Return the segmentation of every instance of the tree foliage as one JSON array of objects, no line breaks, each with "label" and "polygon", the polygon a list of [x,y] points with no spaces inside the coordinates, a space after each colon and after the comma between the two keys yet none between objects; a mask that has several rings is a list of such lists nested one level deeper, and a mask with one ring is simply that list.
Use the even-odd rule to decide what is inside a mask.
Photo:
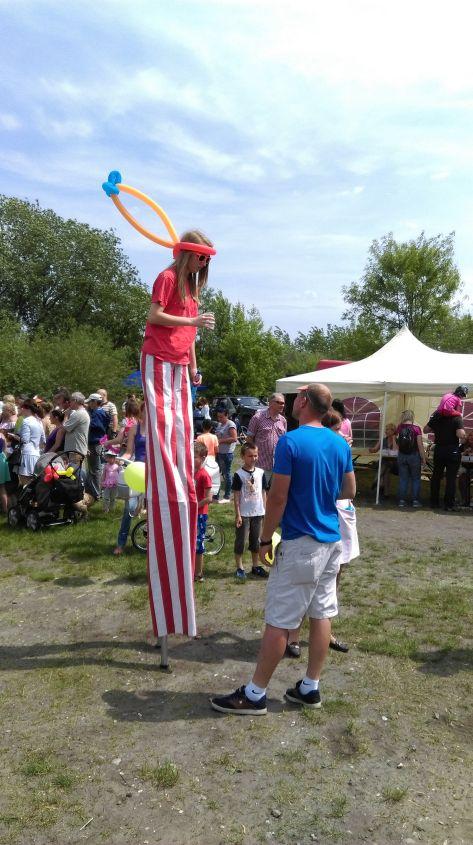
[{"label": "tree foliage", "polygon": [[60,384],[88,394],[105,385],[112,395],[124,395],[123,380],[129,370],[128,351],[124,349],[113,349],[108,334],[99,328],[75,327],[64,333],[49,334],[39,331],[32,338],[9,315],[1,315],[0,320],[0,395],[7,393],[51,396]]},{"label": "tree foliage", "polygon": [[[112,231],[101,231],[73,220],[66,220],[38,204],[0,196],[0,391],[51,394],[59,383],[89,393],[101,384],[118,394],[123,394],[122,379],[137,364],[150,295],[122,250],[118,239]],[[216,327],[213,332],[203,330],[197,338],[197,357],[209,394],[266,394],[272,391],[278,378],[314,371],[320,358],[358,360],[373,353],[405,324],[417,337],[433,347],[451,352],[470,352],[473,347],[473,317],[460,312],[454,300],[460,286],[460,276],[454,262],[453,235],[426,238],[423,232],[416,240],[398,244],[390,234],[372,243],[363,277],[343,289],[348,307],[341,324],[329,324],[326,328],[314,326],[292,339],[283,327],[266,329],[257,309],[230,302],[221,292],[208,288],[202,292],[201,310],[215,312]]]},{"label": "tree foliage", "polygon": [[202,331],[196,343],[197,359],[203,375],[204,384],[208,385],[214,394],[225,393],[262,395],[273,389],[279,346],[271,331],[265,329],[258,311],[253,308],[247,309],[239,303],[233,304],[218,291],[208,288],[202,292],[201,303],[203,311],[211,311],[215,314],[216,326],[214,331]]},{"label": "tree foliage", "polygon": [[4,310],[30,335],[40,330],[45,333],[55,333],[69,330],[71,326],[89,326],[107,332],[115,349],[126,346],[133,350],[139,350],[146,313],[149,306],[149,292],[139,280],[135,269],[121,250],[118,239],[113,232],[97,230],[75,220],[61,218],[50,209],[42,209],[38,204],[0,195],[0,302]]},{"label": "tree foliage", "polygon": [[355,282],[344,288],[345,298],[350,307],[343,317],[354,321],[360,319],[379,325],[384,332],[393,333],[406,325],[420,339],[424,340],[442,327],[454,312],[454,298],[460,287],[460,275],[454,263],[454,235],[438,236],[429,239],[422,233],[417,239],[402,243],[396,242],[391,234],[373,242],[363,277],[360,283]]}]

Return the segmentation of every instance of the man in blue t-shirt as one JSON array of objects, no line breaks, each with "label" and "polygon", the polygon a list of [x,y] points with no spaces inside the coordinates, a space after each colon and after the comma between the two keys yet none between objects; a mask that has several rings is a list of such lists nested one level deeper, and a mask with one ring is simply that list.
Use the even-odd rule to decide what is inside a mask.
[{"label": "man in blue t-shirt", "polygon": [[307,613],[310,620],[309,655],[306,676],[285,694],[287,701],[313,708],[321,707],[319,679],[329,645],[331,633],[331,618],[337,615],[336,577],[340,566],[341,546],[336,499],[354,499],[356,488],[350,449],[344,438],[322,426],[321,419],[331,406],[332,398],[329,389],[323,384],[310,384],[299,391],[293,406],[293,415],[299,422],[299,428],[281,437],[276,447],[274,471],[260,543],[261,562],[271,546],[273,532],[281,524],[282,538],[268,582],[265,617],[266,625],[256,668],[252,681],[228,696],[211,698],[211,705],[215,710],[232,714],[261,715],[266,713],[266,687],[286,649],[288,631],[297,629]]}]

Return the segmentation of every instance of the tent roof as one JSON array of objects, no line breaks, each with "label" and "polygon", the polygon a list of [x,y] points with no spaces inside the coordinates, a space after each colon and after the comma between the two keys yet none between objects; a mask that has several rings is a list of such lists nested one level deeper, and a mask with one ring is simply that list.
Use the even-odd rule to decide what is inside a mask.
[{"label": "tent roof", "polygon": [[460,384],[470,385],[473,380],[473,354],[454,354],[434,350],[422,343],[406,327],[401,330],[384,346],[375,353],[360,361],[281,379],[276,382],[276,389],[283,393],[294,393],[303,385],[312,382],[322,382],[332,388],[339,394],[379,397],[383,392],[438,396],[453,389]]}]

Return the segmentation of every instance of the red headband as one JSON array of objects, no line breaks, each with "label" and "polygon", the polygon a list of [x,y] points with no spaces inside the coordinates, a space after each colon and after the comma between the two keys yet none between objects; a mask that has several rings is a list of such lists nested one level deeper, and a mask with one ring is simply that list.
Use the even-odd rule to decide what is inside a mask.
[{"label": "red headband", "polygon": [[216,255],[216,249],[207,245],[203,244],[198,244],[190,242],[179,242],[174,245],[173,250],[173,255],[175,259],[181,251],[189,251],[210,256]]}]

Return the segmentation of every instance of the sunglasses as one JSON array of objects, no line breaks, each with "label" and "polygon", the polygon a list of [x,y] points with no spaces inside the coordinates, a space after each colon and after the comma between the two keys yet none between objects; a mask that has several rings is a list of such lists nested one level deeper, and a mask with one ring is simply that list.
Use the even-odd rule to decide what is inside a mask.
[{"label": "sunglasses", "polygon": [[204,264],[208,264],[210,261],[210,256],[208,255],[198,255],[198,259],[199,263]]}]

